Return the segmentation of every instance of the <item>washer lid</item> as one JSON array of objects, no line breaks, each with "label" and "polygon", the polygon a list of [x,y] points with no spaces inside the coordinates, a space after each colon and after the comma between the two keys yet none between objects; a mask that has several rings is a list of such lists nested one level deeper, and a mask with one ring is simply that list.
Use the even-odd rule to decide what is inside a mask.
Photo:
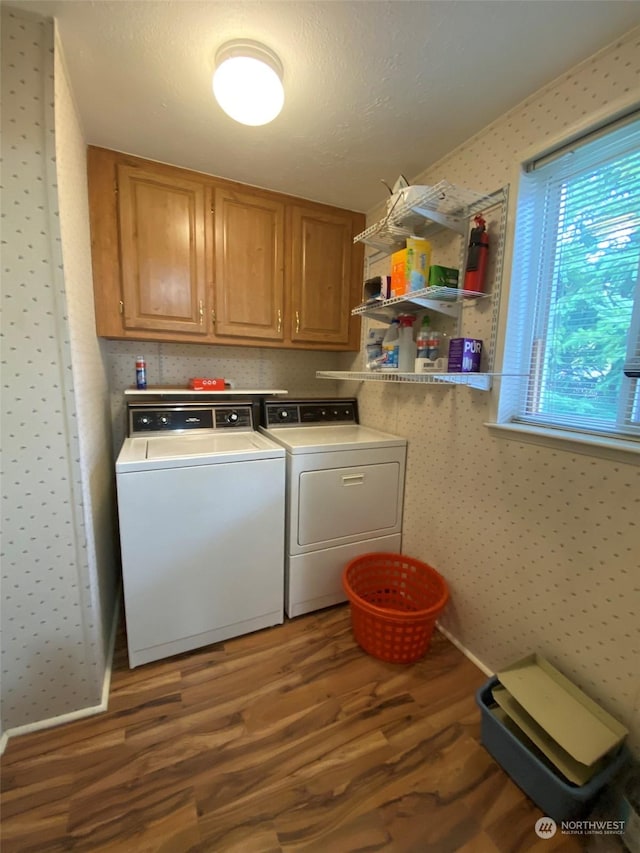
[{"label": "washer lid", "polygon": [[405,438],[383,432],[359,425],[327,425],[321,426],[287,427],[264,430],[265,434],[279,443],[291,453],[310,453],[343,450],[405,446],[407,442]]},{"label": "washer lid", "polygon": [[256,431],[245,431],[225,430],[218,433],[214,432],[196,435],[164,435],[148,437],[132,437],[125,439],[116,464],[116,472],[151,470],[155,469],[256,460],[283,457],[284,449]]}]

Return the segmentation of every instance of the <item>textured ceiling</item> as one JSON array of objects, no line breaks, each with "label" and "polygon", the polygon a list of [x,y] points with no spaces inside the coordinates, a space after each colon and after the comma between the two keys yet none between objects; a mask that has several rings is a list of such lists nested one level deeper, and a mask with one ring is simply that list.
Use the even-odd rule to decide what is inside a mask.
[{"label": "textured ceiling", "polygon": [[[411,179],[434,161],[557,76],[640,23],[640,3],[635,0],[465,0],[409,0],[342,2],[244,2],[240,0],[117,0],[33,0],[18,2],[3,3],[56,18],[68,71],[88,142],[320,201],[365,211],[379,202],[386,192],[379,179],[392,184],[400,173]],[[277,52],[284,66],[286,97],[283,113],[269,126],[253,128],[236,124],[219,109],[211,93],[212,55],[223,42],[240,36],[261,41]]]}]

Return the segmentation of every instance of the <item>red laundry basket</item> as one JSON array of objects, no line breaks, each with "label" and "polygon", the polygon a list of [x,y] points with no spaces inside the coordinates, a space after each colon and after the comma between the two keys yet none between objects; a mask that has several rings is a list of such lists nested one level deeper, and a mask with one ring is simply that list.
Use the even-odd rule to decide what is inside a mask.
[{"label": "red laundry basket", "polygon": [[357,642],[366,652],[384,661],[395,663],[409,663],[420,659],[428,650],[436,619],[447,603],[449,596],[448,584],[437,571],[425,563],[407,556],[391,553],[368,553],[355,558],[346,565],[342,577],[343,587],[350,602],[353,633]]}]

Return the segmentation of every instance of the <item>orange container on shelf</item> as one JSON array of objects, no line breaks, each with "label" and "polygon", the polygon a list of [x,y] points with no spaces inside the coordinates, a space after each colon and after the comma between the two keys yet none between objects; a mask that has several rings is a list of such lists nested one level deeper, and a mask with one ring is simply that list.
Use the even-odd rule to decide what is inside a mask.
[{"label": "orange container on shelf", "polygon": [[377,552],[362,555],[349,562],[344,569],[342,579],[344,589],[351,606],[352,627],[355,639],[366,652],[381,660],[394,663],[411,663],[423,657],[429,647],[436,620],[449,599],[448,585],[443,577],[434,569],[421,561],[399,554]]},{"label": "orange container on shelf", "polygon": [[396,297],[401,295],[405,292],[406,272],[406,266],[407,250],[405,248],[391,254],[391,297]]},{"label": "orange container on shelf", "polygon": [[407,237],[406,242],[405,287],[404,292],[407,293],[418,291],[427,287],[431,260],[431,244],[427,239]]}]

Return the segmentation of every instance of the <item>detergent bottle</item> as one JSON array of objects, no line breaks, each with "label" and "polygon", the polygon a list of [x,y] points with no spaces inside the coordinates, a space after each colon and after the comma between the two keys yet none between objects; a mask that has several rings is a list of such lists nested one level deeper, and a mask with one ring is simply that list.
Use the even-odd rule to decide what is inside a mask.
[{"label": "detergent bottle", "polygon": [[399,353],[398,368],[399,372],[404,373],[414,372],[416,353],[416,345],[413,338],[414,315],[399,315]]},{"label": "detergent bottle", "polygon": [[399,359],[399,322],[397,318],[393,318],[384,337],[382,344],[383,358],[382,370],[397,370]]}]

